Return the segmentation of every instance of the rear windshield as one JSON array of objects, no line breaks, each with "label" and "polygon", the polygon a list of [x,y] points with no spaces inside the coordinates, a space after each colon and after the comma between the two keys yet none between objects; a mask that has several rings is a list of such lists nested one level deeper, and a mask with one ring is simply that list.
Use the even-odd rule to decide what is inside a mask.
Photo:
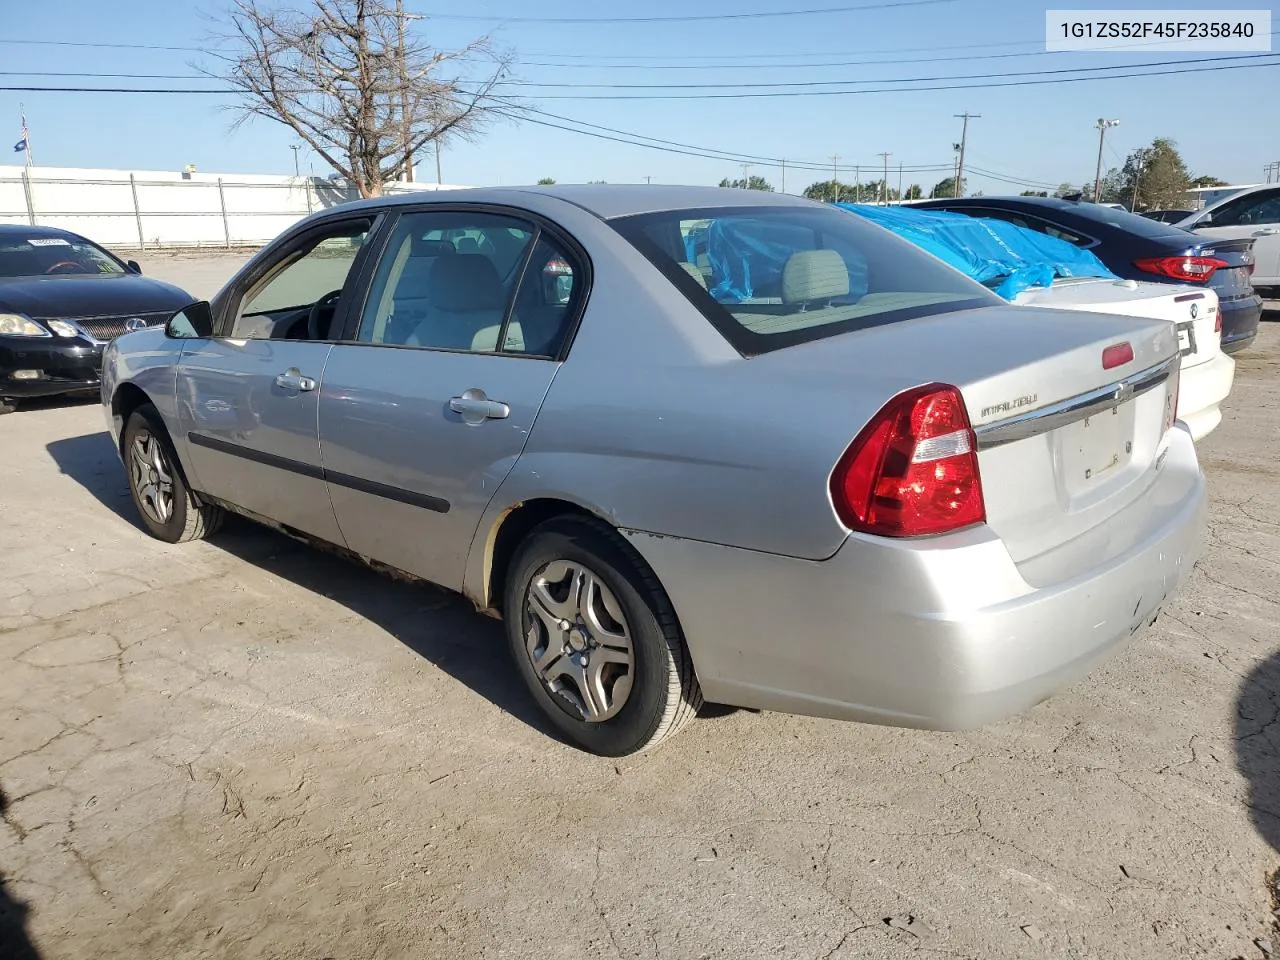
[{"label": "rear windshield", "polygon": [[1086,220],[1103,223],[1141,237],[1153,239],[1185,236],[1185,232],[1169,224],[1130,212],[1097,204],[1081,202],[1070,208],[1071,213]]},{"label": "rear windshield", "polygon": [[689,209],[639,215],[612,220],[610,224],[660,270],[743,355],[750,356],[804,342],[899,321],[1003,303],[1001,299],[908,242],[850,213],[830,208],[799,206]]},{"label": "rear windshield", "polygon": [[86,240],[70,235],[64,237],[43,235],[15,236],[8,234],[0,240],[0,277],[11,278],[50,275],[117,275],[125,272],[118,262],[103,250]]}]

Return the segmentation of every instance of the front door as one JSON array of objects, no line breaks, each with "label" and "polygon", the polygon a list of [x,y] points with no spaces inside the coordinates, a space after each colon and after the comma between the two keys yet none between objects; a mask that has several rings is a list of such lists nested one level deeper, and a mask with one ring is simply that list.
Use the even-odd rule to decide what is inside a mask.
[{"label": "front door", "polygon": [[1255,264],[1252,280],[1255,286],[1280,286],[1280,185],[1274,189],[1251,192],[1227,202],[1215,210],[1208,224],[1194,227],[1197,235],[1235,239],[1252,239]]},{"label": "front door", "polygon": [[320,389],[333,345],[329,329],[369,227],[366,221],[336,226],[304,238],[298,246],[283,250],[278,261],[263,265],[228,302],[234,317],[223,319],[226,335],[187,343],[177,370],[180,421],[194,482],[200,490],[277,523],[335,543],[342,542],[321,471],[317,426]]},{"label": "front door", "polygon": [[405,214],[395,226],[374,275],[364,309],[346,331],[354,340],[334,346],[320,392],[320,434],[323,466],[336,516],[346,542],[353,551],[453,589],[461,588],[466,559],[482,513],[521,453],[559,365],[560,350],[586,292],[574,289],[575,261],[564,244],[532,222],[499,213],[437,211]]}]

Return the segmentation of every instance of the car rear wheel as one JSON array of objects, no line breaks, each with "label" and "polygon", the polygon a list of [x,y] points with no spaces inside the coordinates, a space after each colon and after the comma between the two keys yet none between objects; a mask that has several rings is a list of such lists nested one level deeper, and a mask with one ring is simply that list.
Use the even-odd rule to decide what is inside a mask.
[{"label": "car rear wheel", "polygon": [[0,397],[0,415],[12,413],[16,411],[17,407],[17,401],[10,398]]},{"label": "car rear wheel", "polygon": [[613,757],[640,752],[670,737],[695,716],[703,701],[700,688],[670,602],[657,580],[637,554],[606,525],[590,518],[566,517],[549,520],[533,530],[515,554],[506,582],[504,616],[508,640],[519,671],[537,702],[556,727],[573,742],[594,753]]},{"label": "car rear wheel", "polygon": [[202,538],[215,531],[222,523],[224,512],[221,508],[201,502],[187,487],[170,440],[153,405],[144,405],[135,410],[127,420],[122,439],[122,452],[132,500],[147,530],[156,538],[169,543],[178,543]]}]

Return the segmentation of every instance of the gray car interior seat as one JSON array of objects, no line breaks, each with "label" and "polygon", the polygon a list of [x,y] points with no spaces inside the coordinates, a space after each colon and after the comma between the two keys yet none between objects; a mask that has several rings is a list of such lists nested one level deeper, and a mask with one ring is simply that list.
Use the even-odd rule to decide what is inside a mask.
[{"label": "gray car interior seat", "polygon": [[[407,339],[409,345],[465,350],[494,349],[507,302],[507,293],[492,261],[480,254],[460,253],[454,256],[436,257],[431,269],[425,318]],[[478,343],[481,332],[490,332],[493,343],[487,346]]]}]

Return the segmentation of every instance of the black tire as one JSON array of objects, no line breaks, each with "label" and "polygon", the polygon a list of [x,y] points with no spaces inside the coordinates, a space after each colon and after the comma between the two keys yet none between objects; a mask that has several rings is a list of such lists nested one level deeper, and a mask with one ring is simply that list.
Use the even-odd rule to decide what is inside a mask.
[{"label": "black tire", "polygon": [[9,398],[0,397],[0,415],[3,415],[15,412],[17,408],[17,401]]},{"label": "black tire", "polygon": [[[160,415],[152,405],[146,404],[135,409],[128,419],[122,435],[121,448],[131,498],[145,528],[154,537],[167,543],[179,543],[203,538],[215,532],[222,524],[225,514],[221,508],[202,502],[188,487],[182,469]],[[131,462],[135,443],[148,438],[156,443],[171,484],[170,506],[167,519],[161,519],[154,505],[148,503],[140,484],[138,473]]]},{"label": "black tire", "polygon": [[[508,642],[518,670],[539,706],[567,738],[590,752],[606,756],[623,756],[652,748],[680,730],[696,715],[704,699],[669,599],[657,579],[638,554],[605,523],[588,517],[561,517],[547,521],[532,530],[514,554],[506,580],[503,611]],[[527,593],[535,576],[557,560],[581,565],[593,573],[614,596],[629,633],[633,657],[630,691],[614,715],[594,723],[580,717],[539,677],[525,643],[532,620]]]}]

